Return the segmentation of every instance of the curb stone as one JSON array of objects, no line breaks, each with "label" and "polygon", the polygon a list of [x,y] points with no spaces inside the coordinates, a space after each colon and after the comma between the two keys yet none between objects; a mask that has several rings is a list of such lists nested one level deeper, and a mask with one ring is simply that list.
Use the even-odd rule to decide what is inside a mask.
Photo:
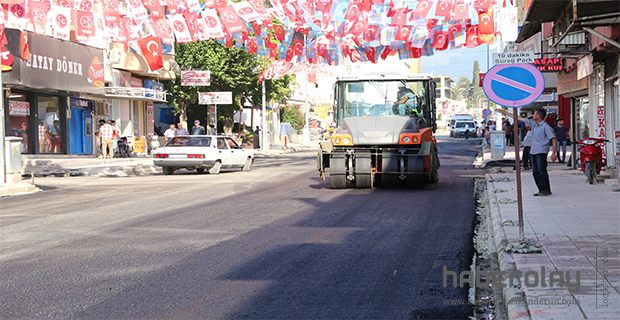
[{"label": "curb stone", "polygon": [[[495,251],[498,257],[499,266],[501,271],[509,272],[517,270],[513,255],[505,251],[508,241],[502,222],[502,220],[494,185],[490,174],[486,174],[485,179],[487,186],[486,192],[489,203],[489,215],[492,237]],[[513,320],[520,320],[531,319],[529,308],[523,291],[519,279],[514,280],[515,287],[509,287],[509,279],[504,279],[503,297],[507,311],[508,319]]]}]

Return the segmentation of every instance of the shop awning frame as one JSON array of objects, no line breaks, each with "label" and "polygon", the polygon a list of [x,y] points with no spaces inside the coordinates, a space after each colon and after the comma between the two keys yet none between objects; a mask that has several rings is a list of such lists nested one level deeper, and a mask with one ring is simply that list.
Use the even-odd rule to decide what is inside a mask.
[{"label": "shop awning frame", "polygon": [[131,87],[105,87],[105,96],[108,98],[116,98],[136,100],[152,101],[159,102],[167,102],[166,98],[167,92],[163,91],[145,88]]}]

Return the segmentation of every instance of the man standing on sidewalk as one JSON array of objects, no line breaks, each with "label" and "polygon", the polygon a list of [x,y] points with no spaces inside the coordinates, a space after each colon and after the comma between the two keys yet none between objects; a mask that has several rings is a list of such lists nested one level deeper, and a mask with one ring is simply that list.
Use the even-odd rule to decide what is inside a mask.
[{"label": "man standing on sidewalk", "polygon": [[191,135],[205,135],[205,129],[204,127],[200,125],[200,121],[199,120],[195,120],[194,123],[194,127],[192,127]]},{"label": "man standing on sidewalk", "polygon": [[550,125],[545,122],[546,112],[543,108],[534,111],[533,120],[530,124],[532,128],[532,144],[531,149],[532,171],[535,182],[539,190],[540,191],[533,196],[548,196],[552,194],[550,186],[549,177],[547,169],[547,158],[550,148],[550,140],[551,142],[551,152],[552,150],[551,160],[555,161],[557,157],[557,142],[554,131]]},{"label": "man standing on sidewalk", "polygon": [[564,125],[564,119],[557,119],[557,125],[554,129],[557,140],[557,147],[558,159],[560,163],[564,163],[566,158],[567,145],[568,139],[570,136],[568,129]]},{"label": "man standing on sidewalk", "polygon": [[113,149],[113,141],[116,136],[116,131],[114,127],[108,123],[106,123],[101,126],[99,131],[102,147],[102,152],[103,158],[113,158],[114,154]]}]

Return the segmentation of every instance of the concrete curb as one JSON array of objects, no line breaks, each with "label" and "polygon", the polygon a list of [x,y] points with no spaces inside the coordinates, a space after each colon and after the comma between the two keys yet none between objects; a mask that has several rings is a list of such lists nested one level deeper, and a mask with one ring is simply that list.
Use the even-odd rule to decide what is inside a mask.
[{"label": "concrete curb", "polygon": [[26,182],[22,182],[18,183],[0,184],[0,198],[4,197],[20,195],[32,193],[41,191],[41,189],[30,183]]},{"label": "concrete curb", "polygon": [[[502,224],[502,219],[496,194],[494,185],[490,174],[486,174],[485,177],[487,197],[489,204],[489,216],[492,236],[495,251],[498,257],[500,271],[509,272],[517,270],[513,255],[505,251],[508,241],[504,228]],[[520,320],[531,319],[529,308],[519,280],[515,279],[514,287],[509,287],[509,280],[505,278],[504,283],[503,294],[504,302],[506,306],[508,319],[513,320]]]}]

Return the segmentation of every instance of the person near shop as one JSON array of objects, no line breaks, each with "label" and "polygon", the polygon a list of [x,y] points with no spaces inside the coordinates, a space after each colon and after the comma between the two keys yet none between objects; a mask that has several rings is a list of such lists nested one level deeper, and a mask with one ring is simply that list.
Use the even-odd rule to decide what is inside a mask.
[{"label": "person near shop", "polygon": [[104,159],[106,158],[111,159],[114,157],[113,142],[117,135],[117,132],[114,126],[109,123],[104,123],[100,128],[99,133],[102,145],[102,154]]},{"label": "person near shop", "polygon": [[531,152],[532,140],[531,127],[528,123],[528,125],[525,125],[526,130],[526,134],[523,139],[523,148],[522,161],[524,170],[528,170],[531,169]]},{"label": "person near shop", "polygon": [[104,119],[100,119],[98,122],[99,126],[96,132],[95,131],[96,140],[96,144],[97,152],[99,155],[99,157],[103,157],[103,153],[102,146],[100,131],[102,126],[106,123],[106,120]]},{"label": "person near shop", "polygon": [[200,121],[199,120],[195,120],[194,122],[194,126],[192,128],[191,135],[205,135],[205,131],[206,132],[204,127],[200,125]]},{"label": "person near shop", "polygon": [[115,133],[113,141],[113,153],[116,154],[118,149],[118,140],[120,136],[120,128],[118,128],[118,127],[115,120],[111,119],[109,122],[112,127],[114,127],[115,131]]},{"label": "person near shop", "polygon": [[531,157],[532,165],[532,173],[539,192],[534,194],[534,196],[547,196],[552,195],[547,167],[547,159],[549,151],[551,150],[551,160],[554,161],[557,159],[557,140],[553,128],[545,121],[546,115],[546,111],[543,109],[539,109],[534,112],[532,123],[530,123],[532,135]]},{"label": "person near shop", "polygon": [[554,128],[555,134],[557,141],[557,146],[558,162],[563,163],[565,162],[568,142],[570,135],[568,128],[564,126],[564,120],[560,118],[557,120],[557,124]]},{"label": "person near shop", "polygon": [[47,124],[43,121],[40,121],[38,127],[38,134],[39,142],[38,140],[39,148],[39,152],[42,153],[46,153],[50,152],[51,141],[50,140],[50,136]]},{"label": "person near shop", "polygon": [[184,128],[183,123],[180,122],[177,124],[177,128],[175,132],[175,136],[186,136],[190,135],[187,129]]},{"label": "person near shop", "polygon": [[165,141],[167,142],[173,138],[175,137],[176,128],[174,124],[170,124],[168,129],[164,132]]}]

